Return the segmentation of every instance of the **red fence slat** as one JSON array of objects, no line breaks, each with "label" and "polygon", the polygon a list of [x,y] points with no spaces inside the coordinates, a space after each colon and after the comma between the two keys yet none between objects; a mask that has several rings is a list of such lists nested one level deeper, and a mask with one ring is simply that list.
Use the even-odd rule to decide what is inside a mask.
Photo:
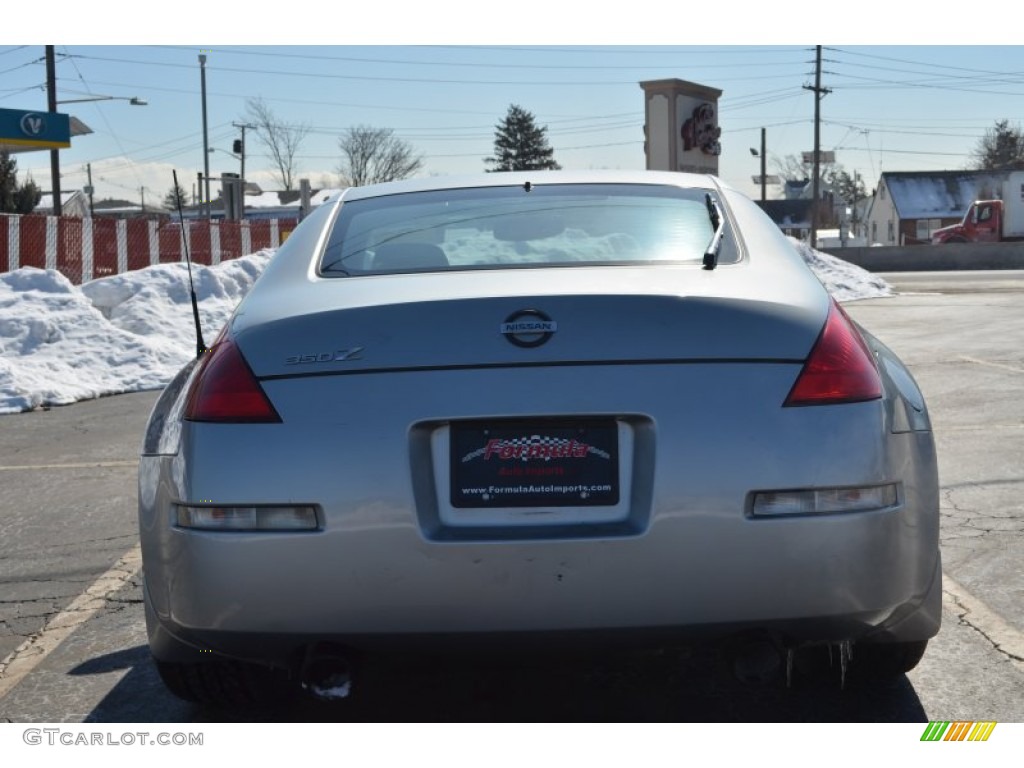
[{"label": "red fence slat", "polygon": [[6,272],[11,270],[9,255],[9,227],[12,217],[5,215],[0,215],[0,273]]},{"label": "red fence slat", "polygon": [[93,246],[94,250],[92,279],[116,274],[118,270],[117,247],[117,220],[101,218],[93,218]]},{"label": "red fence slat", "polygon": [[[0,216],[0,273],[22,267],[55,268],[75,284],[81,284],[85,270],[85,279],[93,279],[147,267],[154,263],[169,263],[183,261],[181,224],[168,219],[116,219],[101,217],[86,220],[75,217],[51,217],[39,215],[4,215]],[[296,219],[256,219],[243,222],[230,221],[208,222],[204,220],[186,222],[189,254],[194,263],[207,265],[240,257],[263,249],[276,247],[298,224]],[[85,239],[90,230],[92,255],[90,270]],[[155,260],[150,237],[151,222],[155,222]],[[248,249],[242,230],[248,230]],[[217,235],[211,236],[214,227]]]},{"label": "red fence slat", "polygon": [[83,241],[83,219],[67,217],[58,217],[57,222],[57,236],[56,269],[73,283],[81,283],[82,269]]},{"label": "red fence slat", "polygon": [[22,216],[20,220],[20,240],[19,267],[34,267],[45,270],[46,264],[47,230],[47,216]]},{"label": "red fence slat", "polygon": [[128,219],[127,224],[127,267],[129,271],[144,268],[150,265],[150,252],[148,220],[144,219]]}]

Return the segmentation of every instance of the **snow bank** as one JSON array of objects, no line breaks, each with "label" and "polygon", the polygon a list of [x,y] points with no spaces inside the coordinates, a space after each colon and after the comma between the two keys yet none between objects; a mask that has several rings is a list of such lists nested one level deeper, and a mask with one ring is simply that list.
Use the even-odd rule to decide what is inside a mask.
[{"label": "snow bank", "polygon": [[[59,271],[24,268],[0,275],[0,414],[19,412],[43,405],[61,405],[105,395],[160,388],[195,354],[195,336],[190,305],[187,268],[184,264],[169,264],[100,279],[76,288]],[[262,252],[212,267],[193,265],[193,275],[205,337],[211,341],[269,260],[271,251]]]},{"label": "snow bank", "polygon": [[892,289],[885,280],[857,266],[829,254],[812,249],[809,245],[789,236],[788,238],[808,265],[833,296],[840,302],[871,298],[889,297],[893,295]]}]

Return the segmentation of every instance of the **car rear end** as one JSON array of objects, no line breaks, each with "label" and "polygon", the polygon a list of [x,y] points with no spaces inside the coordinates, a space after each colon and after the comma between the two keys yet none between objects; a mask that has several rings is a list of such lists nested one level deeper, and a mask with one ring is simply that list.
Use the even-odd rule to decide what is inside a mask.
[{"label": "car rear end", "polygon": [[[373,265],[379,252],[344,257],[337,227],[348,226],[348,238],[372,238],[402,216],[372,211],[361,229],[356,198],[295,232],[217,343],[168,400],[167,422],[177,424],[143,460],[146,494],[140,501],[151,645],[158,658],[193,662],[202,651],[289,668],[318,644],[357,649],[434,640],[722,634],[758,628],[792,643],[927,639],[938,629],[938,504],[933,447],[922,405],[915,418],[895,363],[890,371],[774,228],[744,199],[705,181],[681,197],[703,204],[709,191],[728,217],[719,265],[706,269],[703,247],[674,259],[648,258],[636,232],[598,231],[603,259],[569,263],[582,237],[544,217],[601,197],[645,198],[613,188],[537,203],[528,220],[482,226],[502,247],[529,254],[556,237],[559,261],[450,263],[476,246],[429,235],[447,263],[415,263],[413,251],[380,250],[409,263]],[[715,226],[694,226],[681,237],[709,243]]]}]

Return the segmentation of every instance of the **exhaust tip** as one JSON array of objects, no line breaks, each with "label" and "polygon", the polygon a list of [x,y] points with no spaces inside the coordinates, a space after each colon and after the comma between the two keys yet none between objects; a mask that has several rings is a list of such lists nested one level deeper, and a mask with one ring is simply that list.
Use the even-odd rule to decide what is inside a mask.
[{"label": "exhaust tip", "polygon": [[352,685],[352,669],[346,654],[340,649],[334,647],[318,646],[309,652],[303,665],[300,677],[302,688],[316,698],[323,701],[336,701],[346,699],[351,695]]}]

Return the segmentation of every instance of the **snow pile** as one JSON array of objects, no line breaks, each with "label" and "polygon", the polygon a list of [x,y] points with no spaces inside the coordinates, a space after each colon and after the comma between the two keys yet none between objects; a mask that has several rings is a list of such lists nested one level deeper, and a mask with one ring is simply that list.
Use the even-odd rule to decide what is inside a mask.
[{"label": "snow pile", "polygon": [[[101,279],[76,287],[58,271],[24,268],[0,275],[0,414],[17,412],[43,405],[60,405],[111,394],[160,388],[195,354],[195,335],[190,304],[187,269],[184,264],[168,264]],[[193,275],[205,337],[211,341],[269,260],[271,251],[264,251],[213,267],[193,265]]]},{"label": "snow pile", "polygon": [[829,254],[812,249],[809,245],[789,236],[790,241],[804,260],[832,295],[840,302],[871,298],[889,297],[893,295],[892,289],[885,280],[857,266]]},{"label": "snow pile", "polygon": [[[0,414],[24,411],[42,405],[60,405],[111,394],[161,388],[194,356],[196,342],[191,310],[187,267],[176,262],[100,279],[76,287],[57,271],[26,268],[0,274]],[[273,252],[266,250],[212,267],[193,265],[193,276],[206,343],[210,343],[267,264]],[[842,301],[893,295],[885,281],[851,264],[793,241],[795,247],[830,292]]]},{"label": "snow pile", "polygon": [[[182,365],[194,353],[196,342],[187,266],[181,262],[160,265],[92,281],[83,285],[80,290],[91,303],[113,326],[141,337],[167,340],[184,351]],[[211,343],[236,306],[262,272],[274,251],[264,250],[255,254],[225,262],[213,267],[192,264],[192,279],[199,306],[204,340]]]}]

